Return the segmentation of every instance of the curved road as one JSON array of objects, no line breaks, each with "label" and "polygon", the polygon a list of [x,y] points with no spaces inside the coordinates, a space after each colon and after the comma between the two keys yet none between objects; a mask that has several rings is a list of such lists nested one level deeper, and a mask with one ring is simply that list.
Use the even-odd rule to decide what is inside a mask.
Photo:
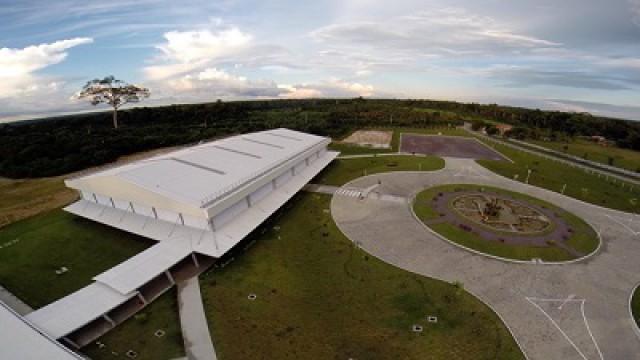
[{"label": "curved road", "polygon": [[[598,360],[605,359],[615,360],[640,359],[640,338],[635,332],[628,305],[629,296],[640,279],[640,217],[592,205],[543,189],[510,180],[495,174],[470,160],[447,158],[445,169],[434,172],[406,172],[379,174],[357,179],[346,185],[348,189],[370,189],[381,181],[380,185],[363,200],[337,192],[332,201],[332,214],[340,229],[367,252],[391,264],[416,273],[448,281],[461,281],[467,289],[492,307],[503,319],[514,335],[528,359]],[[602,246],[593,256],[573,263],[559,265],[545,264],[518,264],[490,258],[455,246],[431,232],[413,217],[408,200],[403,202],[396,199],[410,199],[418,192],[428,187],[456,183],[484,184],[524,193],[549,201],[581,217],[588,222],[602,235]]]}]

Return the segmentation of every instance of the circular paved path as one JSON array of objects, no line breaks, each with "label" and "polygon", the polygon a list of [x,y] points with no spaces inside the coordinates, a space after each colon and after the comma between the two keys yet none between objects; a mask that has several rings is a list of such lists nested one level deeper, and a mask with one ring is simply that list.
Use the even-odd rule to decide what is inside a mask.
[{"label": "circular paved path", "polygon": [[461,281],[467,289],[489,305],[501,316],[530,360],[566,359],[573,360],[609,359],[613,360],[640,359],[640,336],[636,333],[628,308],[629,296],[640,279],[640,218],[633,215],[592,205],[546,190],[510,180],[493,173],[470,160],[448,158],[444,169],[436,172],[412,173],[407,172],[379,174],[357,179],[345,186],[364,189],[382,181],[382,185],[375,190],[381,194],[380,199],[401,197],[410,198],[419,191],[432,186],[457,183],[484,184],[528,194],[550,202],[579,216],[591,224],[601,235],[603,244],[590,258],[564,265],[515,264],[472,253],[440,238],[413,217],[408,202],[377,200],[373,193],[366,199],[337,195],[333,197],[331,208],[333,217],[341,230],[367,252],[391,264],[416,273],[448,281]]}]

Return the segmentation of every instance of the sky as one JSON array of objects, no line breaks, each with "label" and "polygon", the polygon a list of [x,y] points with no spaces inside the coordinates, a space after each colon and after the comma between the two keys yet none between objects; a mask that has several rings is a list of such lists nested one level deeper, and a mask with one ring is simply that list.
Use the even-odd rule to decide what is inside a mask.
[{"label": "sky", "polygon": [[553,110],[572,111],[640,120],[640,0],[451,0],[337,1],[135,0],[0,0],[0,122],[86,111],[107,110],[75,96],[87,81],[109,75],[150,89],[152,96],[141,105],[154,105],[245,99],[331,97],[422,98],[501,104]]}]

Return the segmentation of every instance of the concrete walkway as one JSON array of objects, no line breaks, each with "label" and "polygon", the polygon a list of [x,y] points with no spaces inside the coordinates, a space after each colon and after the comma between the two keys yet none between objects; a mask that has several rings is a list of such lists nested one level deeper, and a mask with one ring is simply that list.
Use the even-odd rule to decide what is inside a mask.
[{"label": "concrete walkway", "polygon": [[317,184],[308,184],[302,189],[305,191],[325,194],[332,195],[339,189],[339,187],[327,185]]},{"label": "concrete walkway", "polygon": [[0,300],[17,313],[23,316],[34,311],[32,308],[3,287],[0,285]]},{"label": "concrete walkway", "polygon": [[445,184],[483,184],[527,194],[548,201],[581,217],[593,226],[602,237],[602,246],[592,257],[575,262],[561,265],[519,264],[494,259],[468,251],[452,244],[426,229],[424,225],[413,217],[409,203],[396,203],[369,198],[362,200],[346,196],[333,196],[331,213],[342,232],[368,252],[386,262],[415,273],[448,281],[461,281],[467,289],[495,310],[510,329],[529,360],[597,360],[640,359],[640,340],[634,330],[635,326],[629,311],[629,297],[640,278],[640,216],[608,209],[585,203],[554,192],[517,182],[497,175],[470,160],[448,158],[444,170],[429,172],[403,172],[379,174],[358,179],[346,184],[343,188],[366,188],[381,181],[382,185],[376,189],[379,193],[410,198],[425,188]]},{"label": "concrete walkway", "polygon": [[185,345],[186,358],[190,360],[217,360],[217,358],[212,342],[203,306],[198,277],[193,277],[177,284],[178,294],[179,312],[183,338]]}]

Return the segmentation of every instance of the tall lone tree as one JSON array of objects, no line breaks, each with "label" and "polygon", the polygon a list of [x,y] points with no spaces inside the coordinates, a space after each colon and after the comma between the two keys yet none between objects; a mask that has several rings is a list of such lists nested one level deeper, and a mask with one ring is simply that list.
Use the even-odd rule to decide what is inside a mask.
[{"label": "tall lone tree", "polygon": [[150,91],[146,88],[136,86],[117,79],[113,76],[108,76],[103,79],[95,79],[88,82],[79,93],[78,98],[89,98],[92,105],[97,105],[103,103],[110,105],[113,109],[113,125],[116,130],[118,127],[117,111],[120,107],[128,103],[136,103],[145,98],[150,97]]}]

